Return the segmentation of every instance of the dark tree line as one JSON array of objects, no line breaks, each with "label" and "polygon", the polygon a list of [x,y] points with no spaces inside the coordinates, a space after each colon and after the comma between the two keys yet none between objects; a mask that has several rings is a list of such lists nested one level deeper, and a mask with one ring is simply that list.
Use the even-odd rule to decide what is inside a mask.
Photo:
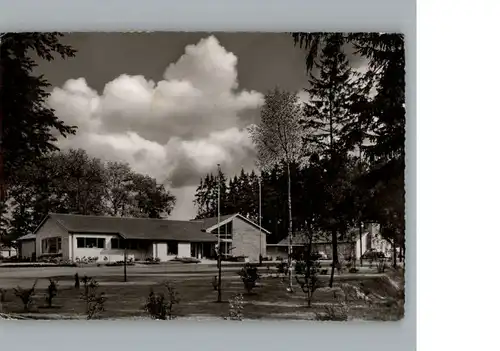
[{"label": "dark tree line", "polygon": [[32,232],[46,215],[51,212],[87,215],[101,215],[154,218],[161,218],[170,214],[175,204],[175,197],[153,178],[133,172],[127,163],[109,162],[104,162],[97,158],[92,158],[82,149],[50,153],[26,165],[15,173],[14,180],[8,190],[9,213],[5,213],[1,216],[5,219],[4,233],[5,237],[11,240],[28,233]]},{"label": "dark tree line", "polygon": [[[197,218],[217,217],[217,176],[221,177],[221,215],[238,213],[258,223],[259,211],[259,177],[254,171],[248,172],[241,170],[240,174],[227,181],[227,176],[222,172],[218,175],[209,174],[202,178],[196,192],[194,203],[197,209]],[[305,230],[308,223],[318,223],[322,221],[325,226],[328,221],[324,218],[329,218],[328,213],[334,208],[326,207],[328,194],[324,190],[329,184],[333,187],[335,175],[328,174],[324,171],[328,165],[325,159],[316,154],[310,157],[310,161],[307,166],[299,167],[295,164],[291,164],[292,186],[292,193],[296,195],[291,199],[294,210],[293,220],[297,231]],[[262,197],[261,202],[262,226],[272,232],[268,239],[268,243],[275,243],[286,237],[288,233],[287,170],[285,164],[277,164],[272,169],[263,171],[261,175],[261,187]]]}]

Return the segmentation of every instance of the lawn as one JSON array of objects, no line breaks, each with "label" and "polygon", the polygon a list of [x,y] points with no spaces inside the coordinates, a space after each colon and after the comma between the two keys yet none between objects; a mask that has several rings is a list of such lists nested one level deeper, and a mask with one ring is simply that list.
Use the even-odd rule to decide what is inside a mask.
[{"label": "lawn", "polygon": [[[321,277],[326,286],[316,291],[311,308],[306,307],[305,295],[297,285],[293,294],[286,293],[286,287],[279,277],[262,277],[259,286],[250,294],[245,293],[241,280],[233,273],[227,273],[222,282],[223,303],[216,303],[217,293],[212,286],[213,273],[202,275],[180,275],[165,277],[152,274],[142,274],[132,275],[126,284],[120,274],[95,276],[99,284],[98,291],[103,292],[107,298],[101,318],[149,318],[143,307],[152,288],[159,293],[164,290],[163,283],[167,278],[175,287],[181,302],[174,306],[174,314],[179,317],[214,318],[222,318],[228,315],[230,298],[239,293],[243,293],[244,305],[243,315],[245,319],[314,319],[316,314],[323,311],[325,305],[334,302],[334,292],[338,292],[340,286],[347,286],[354,292],[348,300],[349,312],[349,319],[378,320],[397,320],[403,317],[403,293],[387,275],[353,275],[336,277],[333,289],[326,287],[328,276]],[[54,277],[58,280],[58,294],[54,299],[52,308],[46,307],[45,297],[49,279],[43,278],[38,279],[37,287],[29,313],[24,313],[21,300],[15,296],[12,289],[7,289],[6,300],[2,304],[2,313],[38,318],[85,318],[86,303],[80,298],[83,288],[83,284],[78,290],[74,286],[73,276],[67,275]],[[22,278],[23,287],[29,286],[35,279]]]}]

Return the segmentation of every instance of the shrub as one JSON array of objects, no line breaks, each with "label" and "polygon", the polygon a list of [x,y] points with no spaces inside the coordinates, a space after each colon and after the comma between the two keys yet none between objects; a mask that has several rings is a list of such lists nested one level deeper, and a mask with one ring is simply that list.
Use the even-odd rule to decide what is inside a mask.
[{"label": "shrub", "polygon": [[33,296],[35,292],[35,288],[37,283],[36,279],[32,287],[28,289],[24,289],[20,287],[14,288],[14,292],[16,296],[20,298],[22,302],[24,307],[24,311],[27,312],[29,311],[29,308],[33,301]]},{"label": "shrub", "polygon": [[328,269],[321,269],[320,272],[321,275],[327,275],[328,273]]},{"label": "shrub", "polygon": [[228,317],[224,318],[227,320],[235,320],[239,321],[243,320],[243,315],[244,303],[243,296],[242,294],[238,294],[234,296],[229,300],[229,310]]},{"label": "shrub", "polygon": [[167,314],[166,310],[165,297],[163,294],[156,294],[152,288],[151,289],[145,307],[146,313],[147,311],[152,319],[159,320],[165,320]]},{"label": "shrub", "polygon": [[49,278],[49,285],[47,289],[47,294],[46,299],[48,307],[52,307],[53,298],[57,295],[57,281],[56,281],[51,278]]},{"label": "shrub", "polygon": [[145,306],[146,311],[148,312],[152,319],[161,320],[171,320],[176,318],[173,312],[174,306],[180,302],[177,291],[173,285],[169,282],[165,282],[164,285],[166,289],[166,297],[164,293],[155,293],[152,288],[148,297],[147,302]]},{"label": "shrub", "polygon": [[356,273],[360,270],[356,269],[358,268],[352,267],[350,268],[349,269],[349,273]]},{"label": "shrub", "polygon": [[295,265],[295,273],[299,275],[300,275],[304,274],[306,266],[305,262],[303,261],[297,261]]},{"label": "shrub", "polygon": [[382,259],[377,262],[377,266],[376,266],[378,274],[379,273],[384,273],[386,268],[387,268],[385,261],[385,260]]},{"label": "shrub", "polygon": [[7,290],[2,288],[0,288],[0,302],[6,302],[6,298]]},{"label": "shrub", "polygon": [[348,307],[346,303],[342,302],[337,304],[331,304],[325,305],[323,313],[316,313],[316,320],[321,321],[347,321],[348,317]]},{"label": "shrub", "polygon": [[238,273],[244,285],[245,290],[250,294],[254,287],[255,288],[257,282],[260,278],[257,267],[255,267],[249,264],[247,264],[241,269],[242,270]]},{"label": "shrub", "polygon": [[213,278],[211,284],[212,282],[212,286],[214,290],[214,291],[218,291],[218,277],[216,274]]},{"label": "shrub", "polygon": [[74,278],[74,287],[78,289],[80,288],[80,281],[78,273],[75,273]]},{"label": "shrub", "polygon": [[302,275],[296,275],[296,279],[303,292],[306,294],[307,306],[311,307],[312,303],[312,299],[314,294],[316,290],[322,286],[322,283],[319,279],[318,275],[320,268],[320,264],[319,260],[320,256],[316,254],[311,254],[307,256],[305,262],[303,262],[305,266],[305,270]]},{"label": "shrub", "polygon": [[103,292],[98,293],[98,282],[94,279],[90,277],[85,276],[80,280],[84,285],[84,291],[81,296],[81,299],[85,301],[86,305],[86,309],[87,319],[90,320],[95,318],[104,311],[104,304],[106,300]]},{"label": "shrub", "polygon": [[288,271],[288,266],[287,262],[281,261],[276,265],[277,271],[277,275],[284,274]]}]

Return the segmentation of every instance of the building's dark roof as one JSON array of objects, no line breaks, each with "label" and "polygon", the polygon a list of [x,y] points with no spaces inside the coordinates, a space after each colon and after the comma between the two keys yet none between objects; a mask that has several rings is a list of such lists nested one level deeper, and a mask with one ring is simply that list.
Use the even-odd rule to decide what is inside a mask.
[{"label": "building's dark roof", "polygon": [[[217,218],[219,217],[211,217],[202,219],[192,221],[195,222],[201,222],[202,224],[203,229],[207,229],[213,226],[217,225],[219,219]],[[228,214],[230,215],[226,215],[220,216],[220,222],[222,222],[227,219],[228,219],[237,215],[238,214]]]},{"label": "building's dark roof", "polygon": [[[210,217],[208,218],[192,220],[191,222],[198,222],[202,223],[203,229],[206,230],[217,225],[219,218],[217,217]],[[242,215],[238,213],[233,213],[235,214],[231,214],[220,216],[220,222],[222,222],[233,217],[238,217],[242,220],[257,228],[259,228],[259,225],[251,220]],[[260,227],[262,231],[268,234],[270,234],[270,232],[266,229],[262,227]]]},{"label": "building's dark roof", "polygon": [[36,235],[31,233],[29,234],[27,234],[18,238],[17,241],[18,241],[35,240],[36,239]]},{"label": "building's dark roof", "polygon": [[214,235],[204,232],[200,222],[141,218],[110,217],[102,216],[89,216],[79,215],[50,213],[44,221],[48,218],[52,218],[67,231],[73,233],[91,233],[116,234],[128,239],[165,240],[171,240],[197,242],[213,242],[218,241]]}]

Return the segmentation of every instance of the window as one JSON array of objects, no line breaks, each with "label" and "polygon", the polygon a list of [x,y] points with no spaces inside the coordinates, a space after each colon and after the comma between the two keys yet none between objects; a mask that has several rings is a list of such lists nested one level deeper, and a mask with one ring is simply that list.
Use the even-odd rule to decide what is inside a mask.
[{"label": "window", "polygon": [[221,242],[222,250],[222,254],[225,255],[232,255],[232,243],[230,242]]},{"label": "window", "polygon": [[61,251],[62,247],[62,238],[60,237],[54,237],[50,238],[42,239],[42,253],[46,253],[53,254],[58,253]]},{"label": "window", "polygon": [[77,248],[84,248],[85,246],[85,238],[77,238]]},{"label": "window", "polygon": [[111,239],[111,248],[114,249],[120,249],[121,240],[117,239],[118,238],[115,238]]},{"label": "window", "polygon": [[98,238],[97,245],[98,248],[105,248],[105,239],[103,238]]},{"label": "window", "polygon": [[167,255],[178,255],[178,242],[170,241],[168,242],[167,243]]},{"label": "window", "polygon": [[105,248],[105,239],[103,238],[80,237],[79,237],[77,239],[77,248]]},{"label": "window", "polygon": [[93,248],[97,247],[97,238],[85,238],[85,247],[88,248]]},{"label": "window", "polygon": [[[231,239],[232,237],[233,225],[232,221],[229,222],[220,226],[220,235],[222,239]],[[217,235],[218,235],[219,232],[217,228],[212,232]]]},{"label": "window", "polygon": [[137,247],[137,244],[133,244],[132,241],[128,242],[123,239],[119,238],[114,238],[112,239],[111,240],[111,248],[114,249],[125,249],[127,245],[128,250],[129,249],[132,247]]}]

